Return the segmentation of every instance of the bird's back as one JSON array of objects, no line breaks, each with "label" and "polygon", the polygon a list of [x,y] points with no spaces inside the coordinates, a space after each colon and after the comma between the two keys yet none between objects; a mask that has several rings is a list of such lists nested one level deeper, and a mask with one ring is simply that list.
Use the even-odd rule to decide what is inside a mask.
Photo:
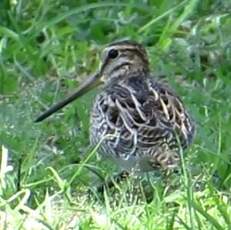
[{"label": "bird's back", "polygon": [[185,149],[192,141],[194,134],[194,125],[181,100],[164,84],[156,81],[149,77],[140,77],[142,73],[131,74],[122,80],[106,86],[100,95],[96,99],[93,107],[91,119],[91,140],[92,144],[97,144],[101,139],[105,138],[100,147],[99,152],[116,160],[124,168],[138,167],[142,171],[146,171],[151,170],[157,167],[166,168],[171,168],[177,166],[179,159],[179,148]]}]

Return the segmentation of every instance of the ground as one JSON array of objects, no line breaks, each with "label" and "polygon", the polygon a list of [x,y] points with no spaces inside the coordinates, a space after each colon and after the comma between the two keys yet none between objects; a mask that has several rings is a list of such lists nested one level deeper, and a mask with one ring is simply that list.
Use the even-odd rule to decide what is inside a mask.
[{"label": "ground", "polygon": [[[223,229],[231,229],[230,209],[231,185],[231,145],[230,141],[231,119],[231,80],[230,76],[231,66],[231,32],[230,1],[209,0],[203,1],[192,0],[178,1],[165,0],[161,1],[117,1],[111,2],[83,0],[79,1],[3,0],[0,4],[0,143],[1,147],[0,184],[0,229]],[[98,196],[98,194],[89,195],[89,189],[93,190],[102,178],[107,177],[117,171],[112,163],[96,158],[97,146],[93,148],[89,147],[89,115],[91,106],[97,90],[91,92],[42,123],[33,123],[36,116],[50,105],[74,90],[78,84],[97,69],[100,61],[100,52],[105,45],[113,41],[127,38],[135,40],[145,45],[149,54],[152,70],[155,76],[162,76],[182,98],[196,123],[197,133],[194,143],[182,156],[181,172],[174,178],[179,182],[174,187],[162,181],[161,177],[151,176],[153,197],[148,202],[144,199],[126,199],[132,185],[132,178],[117,188],[117,195],[107,192]]]}]

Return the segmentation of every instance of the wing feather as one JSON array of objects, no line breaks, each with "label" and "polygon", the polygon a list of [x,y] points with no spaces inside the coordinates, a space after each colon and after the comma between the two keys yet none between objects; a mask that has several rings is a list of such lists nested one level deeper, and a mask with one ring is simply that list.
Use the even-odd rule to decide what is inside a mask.
[{"label": "wing feather", "polygon": [[[108,140],[108,146],[110,146],[107,151],[110,149],[115,155],[119,155],[126,158],[130,155],[149,153],[151,148],[155,150],[150,151],[154,153],[156,149],[161,146],[166,145],[173,149],[177,148],[177,135],[179,138],[181,147],[185,148],[190,144],[194,134],[194,126],[192,121],[179,98],[165,85],[150,79],[142,79],[138,76],[132,76],[122,84],[116,84],[105,89],[104,93],[100,95],[101,100],[97,99],[93,109],[93,117],[101,116],[101,119],[91,119],[96,133],[100,128],[102,129],[103,125],[107,127],[106,133],[116,133],[115,138]],[[100,121],[101,127],[99,127],[99,122]]]}]

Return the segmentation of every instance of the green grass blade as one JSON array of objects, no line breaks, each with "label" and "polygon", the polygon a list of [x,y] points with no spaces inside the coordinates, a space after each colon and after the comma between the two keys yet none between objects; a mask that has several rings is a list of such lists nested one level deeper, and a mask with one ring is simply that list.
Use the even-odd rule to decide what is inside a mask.
[{"label": "green grass blade", "polygon": [[199,202],[197,202],[193,201],[192,204],[195,210],[197,211],[209,221],[209,223],[211,223],[216,229],[220,230],[224,230],[224,226],[221,226],[219,222],[205,210],[203,208]]},{"label": "green grass blade", "polygon": [[184,6],[187,1],[187,0],[184,1],[181,2],[181,3],[170,9],[164,13],[160,15],[159,16],[154,18],[150,21],[141,27],[138,31],[138,33],[142,33],[146,30],[150,29],[151,26],[154,26],[152,25],[163,19],[175,11],[179,9]]}]

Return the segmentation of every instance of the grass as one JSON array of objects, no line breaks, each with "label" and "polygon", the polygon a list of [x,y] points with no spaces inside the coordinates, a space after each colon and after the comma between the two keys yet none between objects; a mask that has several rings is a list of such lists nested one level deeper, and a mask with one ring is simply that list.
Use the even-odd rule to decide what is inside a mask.
[{"label": "grass", "polygon": [[[230,213],[231,179],[231,156],[230,152],[231,106],[230,97],[231,93],[230,64],[231,59],[230,2],[225,0],[187,1],[118,1],[109,3],[93,1],[50,1],[37,0],[33,1],[21,0],[10,1],[4,0],[0,2],[0,138],[1,150],[0,179],[0,229],[222,229],[231,229]],[[197,124],[197,135],[193,145],[183,156],[183,173],[177,177],[178,186],[170,191],[159,178],[151,177],[153,198],[148,204],[144,199],[139,202],[129,202],[126,197],[126,186],[119,186],[116,190],[120,197],[115,201],[115,196],[105,192],[102,199],[95,197],[89,197],[87,192],[89,188],[94,188],[101,178],[113,174],[110,162],[99,161],[96,156],[97,148],[89,150],[89,112],[97,90],[91,92],[41,124],[32,122],[40,112],[75,88],[84,78],[98,68],[100,51],[105,44],[120,38],[131,38],[144,44],[148,50],[153,71],[156,75],[163,75],[182,98],[192,114]]]}]

